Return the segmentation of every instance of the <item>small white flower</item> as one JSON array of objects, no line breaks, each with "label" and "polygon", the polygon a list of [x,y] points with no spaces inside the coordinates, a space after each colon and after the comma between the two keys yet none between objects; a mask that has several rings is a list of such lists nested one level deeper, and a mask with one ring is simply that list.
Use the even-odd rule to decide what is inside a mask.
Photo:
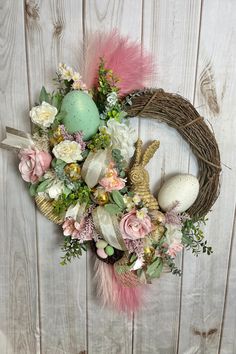
[{"label": "small white flower", "polygon": [[70,81],[73,80],[74,71],[73,70],[71,67],[67,66],[63,63],[61,63],[59,64],[58,73],[62,76],[60,77],[64,80]]},{"label": "small white flower", "polygon": [[41,105],[33,107],[30,112],[29,114],[31,118],[32,122],[44,128],[48,128],[53,123],[55,118],[57,114],[57,108],[43,101]]},{"label": "small white flower", "polygon": [[81,78],[82,78],[80,74],[81,73],[75,72],[73,72],[72,79],[74,81],[80,81],[81,83]]},{"label": "small white flower", "polygon": [[116,92],[111,92],[109,95],[108,93],[107,100],[109,106],[113,106],[117,103],[118,97]]},{"label": "small white flower", "polygon": [[86,85],[80,80],[76,81],[74,81],[72,85],[72,88],[75,90],[81,90],[86,91],[87,89]]},{"label": "small white flower", "polygon": [[135,150],[134,145],[137,139],[137,134],[134,128],[130,127],[124,123],[120,123],[118,122],[114,119],[110,119],[107,123],[107,127],[105,128],[107,132],[107,133],[111,135],[111,144],[113,149],[119,149],[124,159],[124,160],[129,161],[129,160],[133,155]]},{"label": "small white flower", "polygon": [[74,141],[65,140],[65,141],[60,142],[59,144],[54,147],[52,151],[54,155],[57,159],[60,159],[67,163],[73,163],[71,162],[81,161],[83,158],[81,153],[82,153],[81,147],[80,144]]},{"label": "small white flower", "polygon": [[130,211],[133,209],[134,209],[135,205],[132,199],[132,197],[130,197],[127,195],[126,194],[123,198],[124,204],[125,202],[126,208],[129,212]]},{"label": "small white flower", "polygon": [[136,211],[136,214],[137,218],[143,220],[141,219],[145,219],[144,218],[147,214],[148,213],[148,209],[144,207],[144,208],[141,209]]},{"label": "small white flower", "polygon": [[54,180],[52,183],[45,191],[49,196],[52,200],[53,199],[57,200],[59,196],[63,193],[64,187],[64,183],[62,181],[58,180]]},{"label": "small white flower", "polygon": [[133,198],[133,203],[134,201],[135,205],[138,205],[141,201],[141,199],[139,195],[135,194]]}]

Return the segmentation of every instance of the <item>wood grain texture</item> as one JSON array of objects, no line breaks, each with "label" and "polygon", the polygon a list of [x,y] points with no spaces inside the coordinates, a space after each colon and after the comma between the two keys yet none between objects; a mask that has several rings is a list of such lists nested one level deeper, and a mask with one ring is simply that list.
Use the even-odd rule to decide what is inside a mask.
[{"label": "wood grain texture", "polygon": [[[211,257],[202,256],[194,262],[190,253],[185,253],[183,284],[179,353],[218,353],[222,329],[226,284],[228,277],[229,256],[230,252],[236,196],[235,155],[236,148],[235,137],[236,121],[231,118],[235,116],[235,79],[236,69],[234,57],[236,48],[235,41],[235,10],[236,5],[234,1],[210,1],[203,2],[199,52],[198,57],[195,106],[199,106],[199,113],[208,119],[209,123],[213,128],[220,148],[223,167],[221,179],[221,194],[209,217],[205,230],[209,243],[213,245],[214,252]],[[224,348],[223,341],[220,352],[234,353],[232,338],[235,328],[235,322],[229,324],[230,318],[226,311],[223,332],[227,331],[232,324],[233,328],[230,337],[231,344]],[[232,287],[235,291],[235,284],[230,282],[228,290]],[[230,167],[233,169],[226,168],[225,165]],[[190,172],[192,167],[190,163]]]},{"label": "wood grain texture", "polygon": [[[0,267],[0,353],[7,354],[31,354],[40,352],[40,344],[39,339],[40,333],[38,311],[38,284],[35,215],[35,209],[34,204],[28,194],[27,188],[20,175],[17,168],[18,160],[14,153],[0,150],[0,212],[1,234]],[[29,105],[25,49],[24,28],[24,6],[23,1],[1,1],[0,18],[1,43],[0,48],[0,73],[1,77],[0,86],[1,112],[1,138],[5,137],[5,125],[11,126],[23,130],[29,131],[30,127],[27,110]]]},{"label": "wood grain texture", "polygon": [[[172,1],[145,1],[143,16],[143,46],[149,50],[153,55],[157,69],[157,74],[153,77],[152,86],[164,89],[171,92],[178,92],[191,100],[194,94],[195,70],[198,42],[201,1],[190,2],[182,1],[178,2]],[[155,349],[155,353],[167,354],[176,353],[178,341],[181,287],[181,277],[166,274],[156,281],[148,289],[147,301],[143,310],[135,317],[134,346],[134,353],[140,354],[145,353],[150,353]],[[160,139],[160,147],[155,156],[148,165],[151,181],[152,190],[156,194],[163,180],[177,173],[187,173],[190,150],[188,146],[174,129],[153,120],[142,119],[140,123],[140,136],[146,142],[151,140]],[[177,264],[181,268],[181,257],[178,257]]]},{"label": "wood grain texture", "polygon": [[[70,265],[63,267],[59,264],[61,253],[60,246],[63,241],[61,228],[51,223],[38,212],[37,217],[37,223],[39,258],[40,294],[40,314],[42,354],[66,353],[75,354],[86,349],[87,344],[86,329],[86,256],[80,260],[76,260]],[[79,42],[83,40],[82,19],[82,1],[54,0],[56,1],[30,1],[26,3],[26,32],[30,84],[31,106],[37,99],[40,90],[43,84],[48,89],[52,88],[52,80],[59,62],[64,62],[72,66],[78,66],[79,50]]]},{"label": "wood grain texture", "polygon": [[[89,273],[88,282],[88,339],[88,354],[104,354],[108,353],[117,354],[129,354],[133,352],[132,343],[132,319],[123,314],[118,314],[106,308],[101,308],[101,306],[95,292],[96,288],[96,284],[92,281],[93,275],[93,262],[89,259],[88,266]],[[123,0],[119,1],[99,0],[85,0],[84,23],[85,32],[98,30],[105,31],[110,31],[115,28],[118,28],[120,33],[124,35],[128,35],[131,39],[141,41],[142,4],[142,0]],[[134,119],[131,124],[138,129],[138,120]]]}]

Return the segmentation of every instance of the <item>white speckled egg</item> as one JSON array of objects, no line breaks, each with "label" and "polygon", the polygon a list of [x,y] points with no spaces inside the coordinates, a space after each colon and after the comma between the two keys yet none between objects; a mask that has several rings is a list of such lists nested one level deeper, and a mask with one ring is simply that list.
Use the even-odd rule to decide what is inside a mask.
[{"label": "white speckled egg", "polygon": [[162,211],[166,211],[173,206],[175,202],[180,203],[176,207],[176,211],[181,212],[185,211],[192,206],[196,199],[198,195],[199,191],[199,184],[198,180],[195,176],[188,174],[179,174],[172,177],[166,181],[165,181],[160,190],[158,194],[158,202]]}]

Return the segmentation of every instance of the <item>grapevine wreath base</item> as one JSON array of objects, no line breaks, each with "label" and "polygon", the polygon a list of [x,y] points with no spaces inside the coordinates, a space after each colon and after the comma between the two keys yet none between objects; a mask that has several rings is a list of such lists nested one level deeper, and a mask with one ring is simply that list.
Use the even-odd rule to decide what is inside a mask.
[{"label": "grapevine wreath base", "polygon": [[[19,168],[23,179],[28,183],[30,193],[35,199],[37,207],[47,218],[56,224],[61,225],[64,238],[62,266],[81,255],[89,247],[96,256],[94,274],[98,284],[97,293],[102,299],[104,304],[115,307],[119,311],[131,312],[138,309],[142,302],[142,294],[152,280],[160,277],[161,273],[169,271],[180,276],[181,272],[175,264],[176,255],[184,248],[197,255],[201,252],[211,254],[212,249],[204,238],[201,226],[218,196],[221,166],[218,146],[213,134],[191,103],[179,95],[167,93],[160,89],[144,89],[144,83],[152,72],[150,55],[144,55],[138,45],[120,36],[116,31],[110,34],[96,34],[87,41],[85,56],[86,60],[80,65],[83,76],[64,64],[59,65],[55,81],[57,86],[56,90],[49,94],[43,86],[40,94],[38,104],[30,110],[30,116],[35,128],[32,135],[7,127],[7,137],[2,143],[0,147],[18,151],[20,160]],[[149,185],[149,177],[146,166],[158,149],[160,143],[157,139],[151,142],[144,148],[134,129],[129,124],[129,118],[138,117],[157,119],[176,129],[189,144],[199,164],[199,178],[185,174],[179,174],[165,181],[157,196],[152,194]]]}]

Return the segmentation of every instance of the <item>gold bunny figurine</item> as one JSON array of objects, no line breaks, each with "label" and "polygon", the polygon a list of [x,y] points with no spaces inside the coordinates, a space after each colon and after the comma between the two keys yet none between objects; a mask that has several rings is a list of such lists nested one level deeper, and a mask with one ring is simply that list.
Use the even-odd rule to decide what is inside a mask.
[{"label": "gold bunny figurine", "polygon": [[139,138],[136,143],[136,149],[135,154],[134,163],[130,170],[129,174],[129,178],[134,192],[139,195],[146,206],[151,210],[159,209],[158,203],[155,197],[151,193],[149,185],[149,175],[145,168],[147,164],[153,156],[158,148],[159,148],[160,142],[156,140],[151,143],[146,149],[142,156],[142,142]]}]

